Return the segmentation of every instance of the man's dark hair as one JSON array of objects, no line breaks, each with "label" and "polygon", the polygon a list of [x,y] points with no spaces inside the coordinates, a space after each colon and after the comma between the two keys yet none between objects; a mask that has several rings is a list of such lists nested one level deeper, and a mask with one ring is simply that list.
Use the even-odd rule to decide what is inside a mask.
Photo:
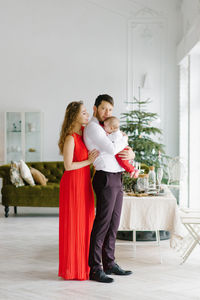
[{"label": "man's dark hair", "polygon": [[96,98],[94,106],[95,105],[98,109],[98,107],[102,102],[103,101],[109,102],[113,107],[114,105],[114,101],[112,97],[106,94],[102,94],[104,95],[100,95]]}]

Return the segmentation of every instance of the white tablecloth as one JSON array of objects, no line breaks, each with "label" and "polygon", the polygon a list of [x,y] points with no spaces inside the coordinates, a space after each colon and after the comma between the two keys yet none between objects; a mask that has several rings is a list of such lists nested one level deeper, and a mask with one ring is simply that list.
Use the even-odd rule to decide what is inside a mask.
[{"label": "white tablecloth", "polygon": [[118,230],[127,230],[148,231],[163,230],[170,231],[174,235],[181,237],[182,235],[182,229],[183,227],[181,221],[177,203],[176,199],[167,187],[165,187],[165,194],[161,196],[134,197],[125,195],[123,199],[122,211],[121,216],[119,228]]}]

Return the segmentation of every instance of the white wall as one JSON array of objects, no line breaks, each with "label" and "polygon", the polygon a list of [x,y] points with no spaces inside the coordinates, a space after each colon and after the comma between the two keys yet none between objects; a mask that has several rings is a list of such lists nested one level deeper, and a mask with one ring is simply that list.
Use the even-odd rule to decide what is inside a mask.
[{"label": "white wall", "polygon": [[[115,113],[118,117],[121,112],[126,110],[123,102],[127,99],[128,91],[128,26],[129,20],[133,20],[142,14],[144,19],[150,20],[151,16],[143,12],[148,11],[162,19],[165,25],[164,36],[166,50],[164,54],[161,67],[165,75],[162,90],[162,99],[157,98],[158,102],[162,100],[158,113],[163,117],[161,125],[164,131],[164,140],[168,154],[175,156],[178,152],[178,104],[177,87],[176,48],[178,30],[176,1],[172,0],[167,1],[153,0],[134,1],[122,0],[42,0],[0,0],[0,18],[1,22],[0,31],[1,40],[0,55],[0,79],[1,83],[0,98],[0,111],[40,110],[44,112],[44,160],[62,160],[58,153],[57,143],[59,136],[59,132],[66,106],[70,101],[83,99],[91,115],[94,100],[99,93],[110,93],[115,99]],[[155,94],[162,88],[159,84],[154,86]],[[143,53],[137,58],[142,61]],[[155,104],[147,110],[154,109]]]}]

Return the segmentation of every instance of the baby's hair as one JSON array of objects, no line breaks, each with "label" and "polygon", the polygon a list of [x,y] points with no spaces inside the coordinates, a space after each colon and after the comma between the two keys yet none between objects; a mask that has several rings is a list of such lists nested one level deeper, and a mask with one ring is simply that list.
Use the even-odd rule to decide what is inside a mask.
[{"label": "baby's hair", "polygon": [[115,127],[113,128],[118,128],[119,126],[119,119],[117,117],[113,116],[109,117],[103,122],[106,123],[110,126]]}]

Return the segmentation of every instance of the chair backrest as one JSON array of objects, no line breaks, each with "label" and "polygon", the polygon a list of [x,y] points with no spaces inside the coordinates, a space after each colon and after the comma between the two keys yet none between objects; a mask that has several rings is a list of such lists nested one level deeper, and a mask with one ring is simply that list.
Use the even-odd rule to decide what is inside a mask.
[{"label": "chair backrest", "polygon": [[182,180],[183,180],[185,172],[185,168],[183,162],[181,158],[177,156],[177,157],[172,158],[168,159],[167,167],[168,179],[168,185],[173,184],[179,185]]}]

